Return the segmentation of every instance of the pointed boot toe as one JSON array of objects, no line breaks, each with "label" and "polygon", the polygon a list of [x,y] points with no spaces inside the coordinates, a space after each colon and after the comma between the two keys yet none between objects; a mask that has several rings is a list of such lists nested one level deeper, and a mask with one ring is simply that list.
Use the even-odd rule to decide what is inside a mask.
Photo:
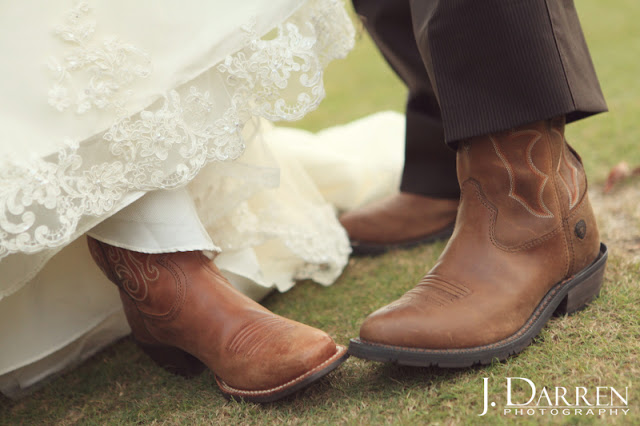
[{"label": "pointed boot toe", "polygon": [[[234,367],[227,369],[224,376],[217,374],[217,382],[224,395],[228,398],[244,399],[253,402],[272,402],[296,392],[321,378],[339,366],[347,357],[346,348],[336,344],[327,334],[311,327],[282,318],[284,325],[289,326],[289,330],[280,330],[262,350],[254,348],[247,351],[247,357]],[[261,367],[248,368],[252,365]]]}]

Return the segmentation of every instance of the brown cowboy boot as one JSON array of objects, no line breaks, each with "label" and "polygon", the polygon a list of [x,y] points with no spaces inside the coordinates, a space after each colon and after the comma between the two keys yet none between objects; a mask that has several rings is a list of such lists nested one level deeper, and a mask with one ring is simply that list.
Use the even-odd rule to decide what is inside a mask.
[{"label": "brown cowboy boot", "polygon": [[595,219],[587,196],[587,182],[580,158],[564,141],[564,118],[527,125],[510,131],[474,138],[460,145],[457,155],[458,177],[462,192],[461,203],[453,235],[436,264],[417,286],[399,299],[371,314],[362,325],[359,339],[351,340],[350,353],[361,358],[418,366],[464,367],[503,359],[524,349],[539,332],[554,312],[571,313],[581,308],[598,295],[602,283],[607,255],[606,247],[600,243]]},{"label": "brown cowboy boot", "polygon": [[306,386],[332,371],[346,359],[346,348],[338,345],[325,333],[319,330],[276,315],[237,291],[220,273],[214,263],[200,252],[182,252],[162,254],[146,254],[115,247],[88,237],[89,248],[93,258],[108,278],[119,287],[122,303],[135,340],[154,361],[173,372],[188,375],[201,371],[205,365],[215,372],[218,385],[226,397],[236,397],[255,402],[268,402],[277,400]]},{"label": "brown cowboy boot", "polygon": [[353,253],[357,255],[372,255],[381,254],[391,249],[409,248],[418,245],[449,237],[452,233],[458,206],[458,200],[442,199],[407,193],[400,193],[359,209],[344,214],[340,217],[340,221],[350,237]]}]

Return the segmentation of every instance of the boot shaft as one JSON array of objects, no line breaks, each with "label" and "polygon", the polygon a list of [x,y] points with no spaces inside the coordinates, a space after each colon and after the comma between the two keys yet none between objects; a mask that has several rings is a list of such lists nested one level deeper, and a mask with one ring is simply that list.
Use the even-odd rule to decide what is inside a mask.
[{"label": "boot shaft", "polygon": [[597,256],[599,244],[599,234],[587,192],[587,180],[580,157],[566,142],[564,136],[564,118],[542,121],[494,134],[471,139],[461,144],[457,156],[458,178],[461,186],[468,181],[478,182],[486,201],[498,212],[490,227],[492,242],[505,251],[519,251],[534,247],[547,240],[562,234],[568,258],[567,272],[569,276],[584,267]]},{"label": "boot shaft", "polygon": [[178,315],[184,303],[187,286],[187,279],[184,269],[177,266],[172,257],[181,255],[181,253],[153,254],[140,253],[106,244],[89,237],[88,242],[90,252],[94,260],[103,272],[135,305],[140,312],[152,318],[170,319]]}]

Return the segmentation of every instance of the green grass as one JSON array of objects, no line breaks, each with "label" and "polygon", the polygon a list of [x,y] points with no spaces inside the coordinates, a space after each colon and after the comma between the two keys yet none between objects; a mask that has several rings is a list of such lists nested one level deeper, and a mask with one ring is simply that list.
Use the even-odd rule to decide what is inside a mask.
[{"label": "green grass", "polygon": [[[515,420],[495,410],[484,417],[477,417],[482,408],[482,378],[489,377],[499,407],[505,403],[504,384],[505,377],[528,377],[540,387],[612,386],[619,389],[629,386],[631,412],[625,417],[531,416],[517,419],[526,423],[598,424],[603,423],[640,424],[640,315],[639,266],[614,252],[609,261],[605,286],[599,300],[575,316],[554,318],[532,345],[522,354],[503,363],[464,370],[444,370],[400,367],[349,359],[341,368],[312,387],[284,401],[263,406],[224,401],[209,372],[190,380],[170,375],[156,366],[127,339],[113,345],[73,371],[53,380],[35,393],[16,402],[0,398],[0,424],[204,424],[211,423],[244,424],[330,424],[341,423],[364,424],[390,423],[409,424],[506,424]],[[578,3],[583,25],[611,112],[572,125],[568,131],[570,140],[582,155],[595,190],[613,165],[622,160],[640,165],[640,127],[637,122],[640,111],[640,5],[637,0],[600,1],[583,0]],[[264,304],[277,313],[326,330],[342,345],[357,334],[359,324],[367,314],[404,293],[432,266],[444,245],[439,243],[403,252],[390,253],[379,258],[352,259],[341,278],[328,289],[305,281],[287,293],[271,295]],[[361,33],[356,49],[348,59],[332,65],[327,74],[328,97],[320,108],[298,125],[313,130],[345,122],[384,109],[403,110],[405,91],[375,50],[367,36]]]}]

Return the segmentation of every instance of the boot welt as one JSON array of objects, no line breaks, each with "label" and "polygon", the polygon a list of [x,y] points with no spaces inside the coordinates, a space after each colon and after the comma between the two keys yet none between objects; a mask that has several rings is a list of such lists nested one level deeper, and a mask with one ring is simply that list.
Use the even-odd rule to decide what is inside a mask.
[{"label": "boot welt", "polygon": [[402,365],[424,367],[462,368],[480,364],[485,365],[497,360],[501,361],[524,350],[531,343],[554,313],[560,315],[573,313],[583,308],[598,295],[603,282],[603,277],[608,254],[607,247],[601,243],[599,255],[592,264],[572,277],[557,284],[548,291],[525,324],[514,334],[498,342],[477,347],[454,349],[432,349],[394,346],[364,341],[357,338],[350,341],[349,352],[353,356],[375,361],[396,363]]},{"label": "boot welt", "polygon": [[[336,353],[319,365],[296,378],[284,384],[271,389],[253,391],[236,389],[226,383],[216,375],[216,381],[225,398],[242,400],[259,403],[264,403],[276,401],[304,388],[328,374],[342,364],[349,357],[346,346],[336,345]],[[188,378],[198,375],[207,368],[199,359],[178,348],[169,346],[148,344],[136,341],[139,347],[158,365],[170,372]]]},{"label": "boot welt", "polygon": [[259,390],[245,390],[237,389],[227,384],[220,378],[216,374],[216,381],[225,398],[230,399],[234,399],[257,403],[266,403],[276,401],[294,393],[304,388],[328,374],[342,364],[349,356],[346,346],[336,345],[336,353],[331,357],[319,365],[296,378],[286,383],[271,389]]},{"label": "boot welt", "polygon": [[391,250],[407,249],[445,239],[450,237],[454,228],[454,222],[444,228],[427,235],[414,239],[393,243],[377,243],[354,240],[350,241],[352,249],[352,256],[375,256],[383,254]]}]

